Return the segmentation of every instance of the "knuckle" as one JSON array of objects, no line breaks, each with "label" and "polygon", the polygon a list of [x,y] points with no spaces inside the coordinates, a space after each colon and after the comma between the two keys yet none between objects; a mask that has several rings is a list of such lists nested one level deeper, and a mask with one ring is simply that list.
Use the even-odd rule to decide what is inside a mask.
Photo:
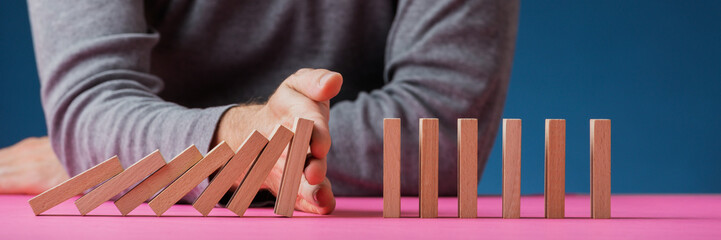
[{"label": "knuckle", "polygon": [[289,76],[289,79],[301,77],[300,76],[308,72],[311,72],[315,70],[311,68],[301,68]]},{"label": "knuckle", "polygon": [[293,74],[301,74],[305,72],[315,70],[311,68],[302,68],[298,70]]},{"label": "knuckle", "polygon": [[318,78],[326,74],[327,73],[331,72],[330,71],[326,69],[316,69],[312,71],[314,77]]}]

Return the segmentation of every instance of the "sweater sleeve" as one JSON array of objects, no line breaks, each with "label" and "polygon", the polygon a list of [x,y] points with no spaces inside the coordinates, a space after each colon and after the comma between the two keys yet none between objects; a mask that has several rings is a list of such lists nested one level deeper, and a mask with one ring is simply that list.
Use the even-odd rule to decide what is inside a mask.
[{"label": "sweater sleeve", "polygon": [[[150,73],[150,53],[160,37],[145,22],[143,1],[39,0],[28,0],[38,72],[40,76],[42,102],[53,149],[71,176],[79,173],[117,154],[125,168],[158,148],[167,161],[192,144],[196,145],[201,152],[207,152],[219,119],[228,106],[199,109],[191,109],[162,100],[157,95],[163,87],[163,80]],[[193,199],[207,184],[207,180],[186,196],[186,200]]]},{"label": "sweater sleeve", "polygon": [[418,118],[438,118],[440,122],[439,135],[439,195],[456,194],[456,119],[463,117],[478,118],[479,130],[479,176],[482,171],[496,135],[507,90],[517,27],[518,2],[503,0],[453,1],[400,1],[387,41],[384,74],[386,84],[383,88],[359,95],[355,100],[336,103],[331,110],[330,126],[333,146],[328,156],[328,174],[337,195],[380,195],[382,191],[382,153],[383,149],[382,118],[401,118],[402,124],[401,162],[402,179],[401,190],[404,195],[414,195],[418,193]]}]

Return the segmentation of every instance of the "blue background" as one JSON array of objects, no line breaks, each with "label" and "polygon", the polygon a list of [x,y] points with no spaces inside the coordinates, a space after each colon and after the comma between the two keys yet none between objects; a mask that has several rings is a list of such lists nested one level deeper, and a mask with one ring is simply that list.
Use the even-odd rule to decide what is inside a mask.
[{"label": "blue background", "polygon": [[[721,1],[569,1],[524,1],[521,6],[520,22],[512,76],[504,118],[523,118],[522,193],[541,193],[543,189],[544,118],[565,118],[567,122],[567,142],[566,177],[567,192],[589,192],[589,140],[588,119],[593,118],[612,118],[612,191],[618,193],[721,193],[721,118],[721,36]],[[0,7],[0,147],[8,146],[28,136],[41,136],[47,134],[39,98],[39,84],[33,53],[29,22],[25,1],[4,1]],[[498,194],[501,190],[500,134],[479,186],[479,194]]]}]

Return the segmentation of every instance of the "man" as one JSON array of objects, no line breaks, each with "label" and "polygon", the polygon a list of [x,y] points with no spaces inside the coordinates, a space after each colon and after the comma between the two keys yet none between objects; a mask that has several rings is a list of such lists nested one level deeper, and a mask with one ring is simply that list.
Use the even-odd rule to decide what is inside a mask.
[{"label": "man", "polygon": [[[304,117],[315,121],[310,147],[296,209],[321,214],[331,213],[335,205],[334,195],[379,195],[382,189],[382,118],[399,117],[403,122],[402,137],[402,193],[417,194],[418,186],[417,141],[418,117],[435,117],[440,119],[440,195],[455,194],[455,120],[460,117],[479,117],[479,167],[484,165],[496,133],[506,92],[512,59],[518,8],[517,1],[493,0],[467,1],[263,1],[249,3],[233,1],[110,1],[28,0],[37,62],[42,86],[41,92],[52,148],[72,176],[116,154],[126,167],[157,148],[169,159],[193,143],[204,153],[223,140],[236,149],[249,132],[256,129],[267,136],[277,123],[290,127],[293,117]],[[282,158],[263,185],[273,193],[277,191],[284,159]],[[206,185],[206,181],[185,197],[191,202]]]}]

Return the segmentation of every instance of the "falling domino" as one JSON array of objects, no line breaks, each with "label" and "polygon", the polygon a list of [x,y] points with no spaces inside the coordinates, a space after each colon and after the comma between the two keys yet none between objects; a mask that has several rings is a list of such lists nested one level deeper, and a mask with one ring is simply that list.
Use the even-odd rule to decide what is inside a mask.
[{"label": "falling domino", "polygon": [[274,213],[288,217],[292,217],[305,162],[308,152],[309,145],[312,133],[314,122],[310,120],[296,117],[293,131],[294,135],[290,144],[282,176],[277,199],[275,204]]},{"label": "falling domino", "polygon": [[181,175],[187,170],[203,158],[203,156],[197,148],[193,145],[192,145],[179,154],[168,163],[114,202],[114,203],[123,216],[125,216],[144,202],[149,199],[163,188],[167,186]]},{"label": "falling domino", "polygon": [[59,204],[77,195],[90,188],[99,184],[108,179],[109,179],[123,171],[123,168],[117,156],[115,156],[91,168],[36,196],[28,201],[36,216]]},{"label": "falling domino", "polygon": [[458,138],[457,146],[458,150],[457,153],[458,157],[457,164],[458,169],[457,173],[458,177],[458,218],[477,218],[477,192],[478,180],[477,176],[478,172],[478,145],[478,132],[477,119],[458,119],[457,126],[457,132]]},{"label": "falling domino", "polygon": [[590,119],[590,133],[591,187],[591,218],[597,218],[606,219],[611,217],[611,140],[611,121],[607,119]]},{"label": "falling domino", "polygon": [[293,137],[293,133],[285,127],[279,125],[274,131],[270,140],[266,147],[258,158],[253,164],[236,191],[227,206],[227,208],[239,216],[243,216],[264,181],[267,177],[291,139]]},{"label": "falling domino", "polygon": [[438,141],[439,126],[438,119],[432,118],[421,118],[419,122],[420,131],[419,136],[419,167],[420,171],[419,198],[420,218],[436,218],[438,215],[438,151],[439,139]]},{"label": "falling domino", "polygon": [[401,179],[401,120],[398,118],[385,118],[383,121],[383,204],[383,216],[387,218],[396,218],[400,217]]},{"label": "falling domino", "polygon": [[229,160],[234,155],[233,151],[224,140],[213,149],[201,160],[182,175],[161,192],[154,198],[148,204],[155,213],[159,216],[165,212],[173,205],[200,183]]},{"label": "falling domino", "polygon": [[521,129],[522,123],[520,119],[503,119],[503,135],[502,166],[503,170],[502,191],[502,214],[503,218],[520,218],[520,209],[521,153]]},{"label": "falling domino", "polygon": [[213,179],[207,187],[193,203],[193,207],[200,212],[203,216],[207,216],[213,208],[238,179],[242,176],[266,145],[269,141],[260,133],[254,130],[240,146],[237,152],[225,165],[221,170]]},{"label": "falling domino", "polygon": [[564,119],[546,119],[545,124],[545,180],[544,184],[545,218],[564,218],[565,212],[565,133],[566,125]]},{"label": "falling domino", "polygon": [[133,164],[124,171],[120,173],[87,194],[75,201],[75,204],[82,215],[85,215],[105,202],[134,184],[139,182],[166,164],[162,156],[158,150],[157,150]]}]

